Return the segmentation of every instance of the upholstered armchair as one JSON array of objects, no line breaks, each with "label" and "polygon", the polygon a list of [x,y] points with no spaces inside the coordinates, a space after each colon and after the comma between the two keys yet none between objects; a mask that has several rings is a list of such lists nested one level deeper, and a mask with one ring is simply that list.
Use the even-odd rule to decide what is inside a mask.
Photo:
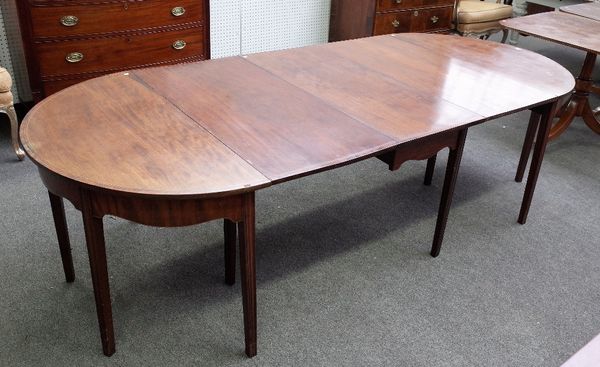
[{"label": "upholstered armchair", "polygon": [[512,6],[504,4],[499,0],[495,2],[490,2],[475,0],[458,0],[455,15],[455,26],[457,31],[463,36],[477,37],[487,39],[494,33],[501,31],[503,32],[502,43],[505,42],[508,36],[508,30],[503,28],[500,24],[500,20],[506,19],[512,17]]},{"label": "upholstered armchair", "polygon": [[12,82],[11,76],[5,68],[0,67],[0,112],[7,114],[11,124],[11,132],[13,148],[19,160],[23,160],[25,154],[19,143],[18,121],[13,104],[13,96],[11,92]]}]

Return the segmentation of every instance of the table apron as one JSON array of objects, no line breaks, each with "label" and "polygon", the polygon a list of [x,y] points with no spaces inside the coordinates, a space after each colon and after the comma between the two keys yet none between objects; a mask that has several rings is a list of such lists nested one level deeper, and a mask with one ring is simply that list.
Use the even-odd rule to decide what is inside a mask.
[{"label": "table apron", "polygon": [[410,160],[422,160],[427,159],[435,155],[441,150],[445,148],[456,149],[459,143],[460,132],[468,127],[462,129],[457,129],[410,141],[402,144],[393,150],[377,156],[377,158],[388,164],[391,171],[399,169],[402,164]]},{"label": "table apron", "polygon": [[196,198],[188,199],[156,197],[129,196],[122,194],[88,188],[74,181],[56,174],[38,165],[41,178],[48,191],[71,202],[78,210],[82,211],[82,197],[87,194],[91,203],[93,217],[101,218],[105,215],[112,215],[141,224],[159,227],[175,227],[192,225],[223,218],[238,222],[242,220],[244,211],[244,196],[254,192],[214,198]]}]

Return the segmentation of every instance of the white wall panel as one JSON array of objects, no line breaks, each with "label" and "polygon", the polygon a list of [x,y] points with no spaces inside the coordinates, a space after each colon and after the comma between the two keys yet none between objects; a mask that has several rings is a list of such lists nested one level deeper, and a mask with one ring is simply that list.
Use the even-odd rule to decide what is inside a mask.
[{"label": "white wall panel", "polygon": [[211,58],[217,58],[236,55],[241,53],[241,1],[239,0],[210,0],[210,26],[211,48]]},{"label": "white wall panel", "polygon": [[294,1],[272,0],[246,0],[242,2],[241,21],[241,54],[246,54],[272,50],[285,49],[327,42],[328,34],[331,0],[298,0]]},{"label": "white wall panel", "polygon": [[[328,37],[328,30],[330,6],[330,0],[297,0],[293,1],[277,0],[210,0],[210,14],[211,56],[215,58],[273,50],[290,48],[326,42]],[[16,8],[13,0],[1,0],[0,25],[0,62],[11,71],[16,83],[15,96],[20,96],[22,100],[31,100],[31,93],[29,87],[18,25]]]}]

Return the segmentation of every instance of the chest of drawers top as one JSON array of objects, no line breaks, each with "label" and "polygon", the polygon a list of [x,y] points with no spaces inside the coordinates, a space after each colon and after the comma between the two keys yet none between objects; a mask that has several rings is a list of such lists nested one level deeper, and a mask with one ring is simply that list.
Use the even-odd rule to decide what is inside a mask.
[{"label": "chest of drawers top", "polygon": [[385,34],[403,32],[447,32],[451,30],[455,4],[455,0],[332,0],[329,41],[336,41]]},{"label": "chest of drawers top", "polygon": [[37,101],[63,88],[89,78],[117,71],[149,66],[202,60],[209,58],[208,0],[17,0],[19,16],[27,60],[29,77],[34,97]]}]

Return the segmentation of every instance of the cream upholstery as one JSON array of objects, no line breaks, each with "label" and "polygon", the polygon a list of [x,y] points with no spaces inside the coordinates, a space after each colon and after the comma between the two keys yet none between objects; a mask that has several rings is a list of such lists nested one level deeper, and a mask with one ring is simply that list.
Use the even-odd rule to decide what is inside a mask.
[{"label": "cream upholstery", "polygon": [[497,3],[473,0],[459,0],[456,11],[456,29],[462,36],[474,36],[487,38],[492,34],[499,31],[503,31],[504,35],[502,41],[504,43],[509,32],[500,26],[499,21],[505,19],[512,17],[512,6],[503,4],[498,1]]},{"label": "cream upholstery", "polygon": [[12,145],[19,160],[23,160],[25,154],[20,146],[18,136],[18,123],[13,104],[13,96],[11,92],[12,82],[11,76],[5,68],[0,67],[0,112],[5,113],[9,118],[11,126]]}]

